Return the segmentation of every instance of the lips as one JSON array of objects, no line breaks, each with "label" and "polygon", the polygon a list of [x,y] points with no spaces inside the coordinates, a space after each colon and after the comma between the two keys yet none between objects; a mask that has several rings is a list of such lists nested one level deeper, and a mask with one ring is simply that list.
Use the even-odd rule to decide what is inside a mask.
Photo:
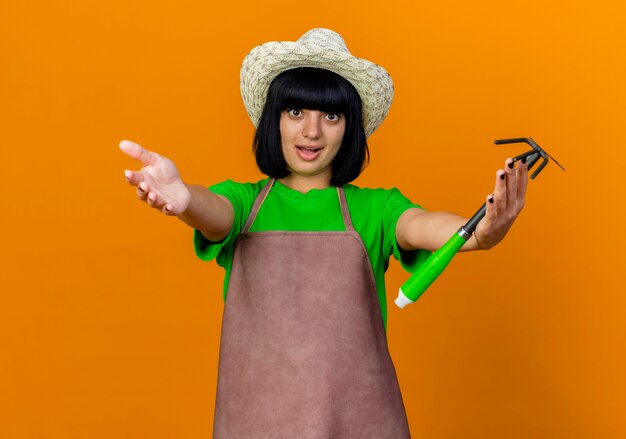
[{"label": "lips", "polygon": [[298,153],[299,157],[306,161],[311,161],[316,159],[321,153],[322,147],[306,146],[296,146]]}]

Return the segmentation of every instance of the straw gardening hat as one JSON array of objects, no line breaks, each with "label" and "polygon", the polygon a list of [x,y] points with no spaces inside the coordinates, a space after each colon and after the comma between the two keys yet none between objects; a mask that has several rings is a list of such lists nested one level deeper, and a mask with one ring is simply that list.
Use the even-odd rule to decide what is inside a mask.
[{"label": "straw gardening hat", "polygon": [[371,135],[383,121],[390,107],[394,93],[392,79],[385,69],[375,63],[353,56],[348,50],[342,37],[337,33],[328,29],[318,28],[306,32],[297,42],[269,42],[258,46],[251,50],[244,60],[241,68],[240,79],[241,94],[248,114],[256,128],[257,127],[265,104],[269,87],[274,78],[284,71],[300,67],[312,67],[325,69],[338,74],[348,80],[357,89],[362,101],[363,125],[367,138]]}]

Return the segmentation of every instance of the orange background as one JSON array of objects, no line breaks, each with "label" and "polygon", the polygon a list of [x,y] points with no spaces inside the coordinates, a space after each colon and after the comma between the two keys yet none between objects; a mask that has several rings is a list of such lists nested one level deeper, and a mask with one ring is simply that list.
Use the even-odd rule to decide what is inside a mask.
[{"label": "orange background", "polygon": [[164,217],[137,201],[122,172],[137,165],[118,150],[118,141],[126,137],[175,160],[186,182],[210,184],[229,178],[241,181],[260,179],[249,148],[253,131],[239,96],[239,68],[246,53],[258,43],[296,39],[308,29],[320,26],[340,31],[353,53],[385,66],[395,80],[396,98],[385,124],[370,139],[372,163],[357,183],[366,186],[395,186],[430,210],[450,210],[469,216],[481,205],[506,157],[525,151],[524,145],[493,147],[493,139],[531,135],[568,169],[563,173],[552,163],[529,187],[527,206],[506,240],[492,251],[460,255],[418,303],[400,311],[391,302],[406,276],[394,261],[388,275],[390,348],[396,365],[413,435],[426,438],[626,438],[625,332],[624,195],[626,67],[623,1],[579,1],[299,2],[114,1],[5,1],[0,6],[0,103],[2,191],[2,292],[0,296],[0,438],[199,438],[211,435],[222,302],[222,270],[213,263],[202,263],[193,253],[190,229],[175,218]]}]

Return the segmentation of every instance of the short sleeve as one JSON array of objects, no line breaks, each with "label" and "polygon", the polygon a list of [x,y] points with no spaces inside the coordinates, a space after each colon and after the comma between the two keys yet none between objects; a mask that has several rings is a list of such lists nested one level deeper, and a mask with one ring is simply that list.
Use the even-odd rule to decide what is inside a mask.
[{"label": "short sleeve", "polygon": [[231,257],[234,250],[234,242],[242,229],[256,197],[263,185],[264,181],[256,183],[238,183],[231,180],[227,180],[207,188],[213,193],[224,196],[231,202],[234,212],[234,219],[233,224],[229,233],[225,238],[218,242],[210,241],[198,230],[194,230],[194,247],[196,254],[200,259],[208,261],[216,258],[219,265],[224,266],[222,259]]},{"label": "short sleeve", "polygon": [[411,273],[415,272],[420,265],[430,256],[431,252],[427,250],[417,250],[407,251],[400,248],[396,239],[396,229],[397,223],[401,215],[407,210],[413,208],[423,209],[421,206],[413,203],[407,198],[396,188],[391,188],[383,209],[384,246],[388,254],[393,254],[394,258],[397,259],[405,270]]}]

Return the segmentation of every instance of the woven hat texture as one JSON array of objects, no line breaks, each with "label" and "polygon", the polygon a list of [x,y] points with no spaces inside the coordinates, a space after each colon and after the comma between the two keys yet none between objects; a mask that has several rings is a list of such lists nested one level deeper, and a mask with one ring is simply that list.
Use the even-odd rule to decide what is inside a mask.
[{"label": "woven hat texture", "polygon": [[274,78],[284,71],[300,67],[312,67],[325,69],[338,74],[348,80],[356,89],[362,100],[363,123],[366,136],[369,137],[378,127],[386,116],[392,101],[394,92],[392,79],[384,68],[372,62],[355,57],[349,52],[341,35],[328,29],[318,28],[306,32],[297,42],[269,42],[258,46],[251,50],[244,60],[240,71],[240,88],[246,110],[255,127],[257,127],[265,104],[269,87]]}]

